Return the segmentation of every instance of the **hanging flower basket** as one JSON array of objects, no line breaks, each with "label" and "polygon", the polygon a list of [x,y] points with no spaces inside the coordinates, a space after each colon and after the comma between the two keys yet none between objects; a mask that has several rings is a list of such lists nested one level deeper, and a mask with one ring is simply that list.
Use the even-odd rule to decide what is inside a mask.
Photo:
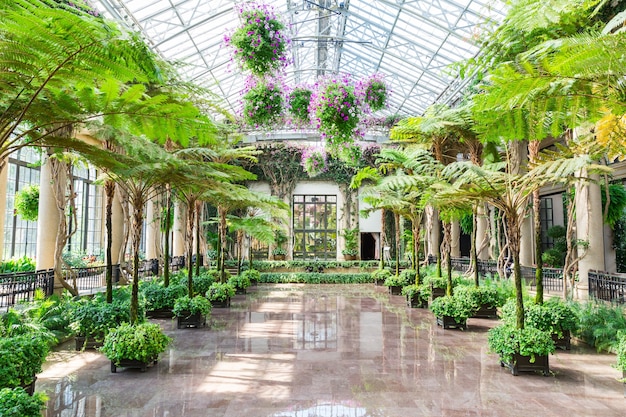
[{"label": "hanging flower basket", "polygon": [[328,170],[327,160],[327,156],[326,152],[322,149],[311,147],[303,149],[302,156],[301,164],[309,176],[310,177],[314,177]]},{"label": "hanging flower basket", "polygon": [[285,25],[272,6],[266,4],[254,2],[250,3],[242,3],[235,6],[241,22],[237,29],[230,35],[225,35],[225,42],[234,49],[234,57],[241,67],[250,71],[257,76],[261,76],[272,73],[287,64],[286,50],[289,42],[285,32]]},{"label": "hanging flower basket", "polygon": [[350,85],[347,79],[331,78],[320,82],[318,91],[313,95],[311,103],[311,109],[317,119],[317,126],[323,137],[327,142],[331,150],[337,148],[346,143],[352,143],[354,136],[358,133],[359,115],[360,117],[359,101],[355,95],[354,86]]},{"label": "hanging flower basket", "polygon": [[358,83],[356,87],[357,94],[362,97],[363,102],[373,111],[377,111],[382,109],[385,107],[388,94],[388,88],[381,74],[376,74]]},{"label": "hanging flower basket", "polygon": [[312,92],[310,89],[303,87],[296,87],[289,95],[288,103],[289,105],[289,111],[297,123],[305,124],[310,122],[309,106],[311,101]]},{"label": "hanging flower basket", "polygon": [[247,90],[243,97],[243,119],[246,124],[254,127],[271,126],[278,120],[282,113],[284,101],[282,91],[282,87],[276,80],[260,80],[249,78],[247,85]]}]

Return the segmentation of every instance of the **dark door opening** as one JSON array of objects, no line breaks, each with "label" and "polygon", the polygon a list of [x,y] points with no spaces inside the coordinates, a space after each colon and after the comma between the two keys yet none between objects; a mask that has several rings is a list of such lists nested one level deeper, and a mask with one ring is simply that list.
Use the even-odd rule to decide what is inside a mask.
[{"label": "dark door opening", "polygon": [[361,233],[361,260],[375,260],[377,251],[376,250],[377,240],[372,233]]}]

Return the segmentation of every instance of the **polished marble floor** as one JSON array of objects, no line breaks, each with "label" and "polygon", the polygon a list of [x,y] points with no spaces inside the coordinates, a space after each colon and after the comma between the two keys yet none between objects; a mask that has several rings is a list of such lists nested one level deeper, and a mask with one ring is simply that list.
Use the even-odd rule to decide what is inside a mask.
[{"label": "polished marble floor", "polygon": [[499,365],[498,357],[487,351],[486,333],[498,320],[469,319],[467,331],[444,330],[436,325],[433,315],[427,310],[406,308],[402,297],[388,295],[383,287],[362,285],[261,285],[234,299],[230,309],[214,309],[209,325],[202,329],[178,329],[172,320],[156,320],[175,341],[154,366],[144,373],[133,369],[123,369],[114,374],[105,356],[93,351],[75,352],[71,342],[61,346],[49,359],[37,382],[37,390],[49,395],[46,417],[212,417],[216,416],[269,417],[308,417],[527,416],[594,416],[601,417],[626,416],[626,400],[619,372],[612,367],[616,357],[576,345],[569,351],[560,351],[550,357],[551,375],[525,374],[515,377]]}]

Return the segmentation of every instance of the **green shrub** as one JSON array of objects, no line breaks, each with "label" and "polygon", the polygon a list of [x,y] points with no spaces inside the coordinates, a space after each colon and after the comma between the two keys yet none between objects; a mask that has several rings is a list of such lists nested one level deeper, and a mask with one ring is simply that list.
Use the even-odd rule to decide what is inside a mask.
[{"label": "green shrub", "polygon": [[40,417],[45,407],[45,402],[47,401],[47,397],[41,393],[36,393],[32,396],[27,393],[23,388],[18,387],[16,388],[4,388],[0,390],[0,416],[5,417]]},{"label": "green shrub", "polygon": [[211,272],[207,271],[203,271],[200,275],[194,276],[192,279],[192,286],[194,294],[199,294],[204,295],[216,279],[215,275]]},{"label": "green shrub", "polygon": [[422,301],[427,301],[431,294],[430,286],[420,285],[411,284],[403,287],[402,290],[402,294],[410,298],[413,298],[415,294],[419,294],[419,299]]},{"label": "green shrub", "polygon": [[36,374],[42,371],[42,366],[49,351],[49,344],[47,340],[35,334],[23,334],[18,336],[0,338],[0,386],[12,388],[22,385],[30,384]]},{"label": "green shrub", "polygon": [[619,306],[610,306],[603,303],[588,302],[583,304],[579,302],[573,306],[578,307],[577,311],[579,326],[575,331],[574,334],[588,344],[595,347],[599,351],[614,351],[617,346],[619,332],[626,332],[626,317],[624,316],[623,307]]},{"label": "green shrub", "polygon": [[267,283],[295,283],[318,284],[355,284],[370,283],[372,282],[372,278],[371,274],[367,273],[345,274],[347,273],[309,273],[300,272],[296,273],[262,273],[261,276],[260,282]]},{"label": "green shrub", "polygon": [[238,275],[232,276],[228,279],[228,283],[233,286],[236,290],[244,290],[249,287],[251,283],[247,275]]},{"label": "green shrub", "polygon": [[[99,341],[103,340],[109,330],[116,327],[122,323],[130,323],[130,299],[115,297],[112,303],[107,303],[105,299],[101,296],[96,296],[92,299],[84,298],[77,302],[72,310],[72,321],[70,325],[75,334],[87,337],[92,337]],[[140,321],[145,320],[145,312],[141,303],[138,315]]]},{"label": "green shrub", "polygon": [[417,273],[415,270],[411,269],[406,269],[400,272],[400,278],[404,280],[407,283],[404,285],[414,284],[416,280]]},{"label": "green shrub", "polygon": [[454,288],[454,296],[464,300],[468,304],[471,306],[473,312],[477,311],[481,306],[492,307],[499,307],[500,305],[497,291],[495,287],[487,286],[476,286],[471,284],[469,285],[459,285]]},{"label": "green shrub", "polygon": [[174,305],[173,312],[176,317],[184,317],[187,313],[190,315],[194,315],[199,314],[203,316],[208,315],[212,308],[210,301],[206,298],[204,296],[198,295],[192,298],[187,295],[177,299]]},{"label": "green shrub", "polygon": [[467,303],[466,300],[453,296],[444,296],[436,298],[431,304],[430,309],[436,317],[443,317],[445,316],[453,318],[458,323],[464,323],[473,312],[472,305]]},{"label": "green shrub", "polygon": [[169,337],[163,333],[159,325],[147,322],[133,325],[124,323],[108,332],[105,338],[104,343],[100,350],[110,360],[118,366],[122,360],[134,360],[145,363],[151,362],[157,359],[159,354],[163,352],[171,341]]},{"label": "green shrub", "polygon": [[16,214],[26,221],[36,221],[38,217],[39,199],[39,185],[33,184],[25,187],[16,193],[14,205]]},{"label": "green shrub", "polygon": [[530,357],[530,362],[534,363],[536,355],[547,355],[555,351],[555,345],[550,333],[542,330],[531,327],[526,327],[522,330],[506,324],[504,324],[493,328],[488,331],[488,344],[490,352],[499,354],[502,361],[511,364],[514,354]]},{"label": "green shrub", "polygon": [[252,269],[251,270],[247,270],[243,271],[240,275],[246,277],[251,284],[260,281],[260,273],[258,270]]},{"label": "green shrub", "polygon": [[618,337],[618,341],[616,349],[617,359],[616,367],[621,371],[626,372],[626,333],[620,333]]},{"label": "green shrub", "polygon": [[13,258],[1,261],[0,264],[0,274],[12,273],[17,272],[28,272],[35,271],[36,265],[34,260],[26,256],[19,258]]},{"label": "green shrub", "polygon": [[206,294],[206,298],[211,301],[224,302],[235,295],[235,288],[231,285],[227,283],[214,282],[210,287]]},{"label": "green shrub", "polygon": [[187,286],[176,283],[178,284],[171,284],[167,287],[164,287],[160,281],[152,281],[150,282],[144,282],[140,284],[139,290],[145,302],[145,309],[149,311],[163,309],[172,309],[176,300],[177,299],[187,294]]},{"label": "green shrub", "polygon": [[384,285],[389,287],[394,286],[398,286],[402,287],[409,284],[409,282],[407,281],[405,276],[392,275],[392,276],[387,277],[384,282]]},{"label": "green shrub", "polygon": [[371,273],[371,277],[372,281],[385,281],[393,275],[389,269],[377,269]]}]

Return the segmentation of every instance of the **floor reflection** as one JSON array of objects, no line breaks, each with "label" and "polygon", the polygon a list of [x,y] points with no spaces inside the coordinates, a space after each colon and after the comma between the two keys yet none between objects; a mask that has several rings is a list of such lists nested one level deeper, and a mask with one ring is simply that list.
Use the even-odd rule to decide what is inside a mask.
[{"label": "floor reflection", "polygon": [[[230,309],[214,309],[209,325],[202,329],[178,329],[173,320],[155,320],[175,340],[157,364],[144,373],[134,370],[122,370],[112,375],[109,362],[98,352],[75,352],[71,341],[50,357],[38,379],[36,389],[49,395],[45,417],[208,417],[219,416],[272,417],[351,417],[460,416],[553,416],[566,414],[570,417],[587,415],[622,416],[625,402],[612,355],[600,355],[578,347],[569,352],[559,352],[550,359],[554,376],[547,378],[531,375],[514,377],[501,369],[496,357],[487,352],[485,332],[498,321],[472,318],[467,331],[444,330],[436,326],[429,310],[407,308],[402,297],[389,295],[384,288],[371,285],[267,285],[256,287],[246,295],[236,296]],[[531,401],[519,393],[533,393]]]}]

